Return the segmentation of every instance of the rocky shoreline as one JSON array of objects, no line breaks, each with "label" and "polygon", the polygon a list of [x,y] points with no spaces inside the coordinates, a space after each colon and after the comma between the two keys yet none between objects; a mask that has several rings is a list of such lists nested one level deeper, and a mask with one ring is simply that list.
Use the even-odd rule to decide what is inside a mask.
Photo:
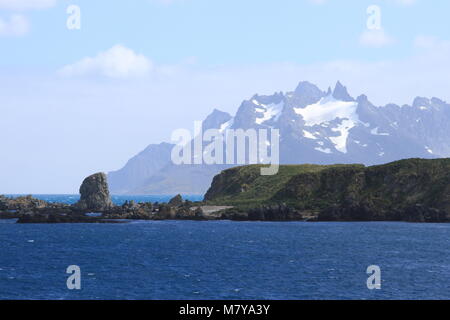
[{"label": "rocky shoreline", "polygon": [[220,218],[216,213],[228,207],[205,207],[209,210],[203,211],[202,206],[182,199],[181,195],[177,195],[167,203],[137,203],[129,201],[118,207],[111,202],[105,173],[97,173],[85,179],[80,188],[80,200],[72,205],[60,203],[52,203],[36,199],[31,196],[24,196],[16,198],[10,198],[0,195],[0,219],[18,219],[16,223],[118,223],[127,220],[167,220],[171,219],[184,220],[210,220]]},{"label": "rocky shoreline", "polygon": [[[102,173],[91,175],[84,180],[80,188],[80,199],[76,204],[51,203],[36,199],[30,196],[11,198],[0,196],[0,219],[18,219],[16,223],[117,223],[129,220],[193,220],[197,221],[216,220],[257,221],[393,221],[437,223],[450,223],[450,159],[425,160],[421,159],[409,159],[380,166],[366,167],[359,165],[317,166],[281,166],[277,180],[264,176],[259,176],[259,166],[246,166],[226,170],[216,176],[203,202],[191,202],[178,195],[166,203],[136,203],[130,200],[120,206],[114,205],[110,197],[106,175]],[[255,198],[262,195],[266,198]]]},{"label": "rocky shoreline", "polygon": [[111,200],[105,173],[97,173],[86,178],[80,188],[80,200],[72,205],[60,203],[52,203],[36,199],[31,196],[26,196],[15,198],[8,198],[0,195],[0,219],[17,219],[17,223],[123,223],[129,220],[190,220],[197,221],[220,220],[253,221],[301,221],[305,220],[302,214],[284,205],[265,206],[245,212],[239,211],[232,206],[208,205],[199,202],[195,203],[188,200],[184,200],[181,195],[177,195],[167,203],[136,203],[132,201],[127,201],[121,206],[114,205]]},{"label": "rocky shoreline", "polygon": [[303,221],[307,220],[302,214],[284,205],[265,206],[245,212],[236,209],[231,206],[211,206],[200,203],[194,203],[188,200],[181,200],[180,204],[166,203],[136,203],[130,200],[119,206],[112,206],[103,210],[80,209],[77,204],[71,205],[59,203],[50,203],[27,196],[16,198],[8,198],[0,195],[0,219],[17,219],[18,224],[35,223],[124,223],[133,220],[185,220],[200,221],[223,220],[246,221]]},{"label": "rocky shoreline", "polygon": [[401,211],[393,211],[389,217],[372,215],[367,207],[335,207],[317,212],[301,211],[285,204],[269,205],[262,205],[258,207],[244,210],[233,206],[215,206],[202,203],[194,203],[188,200],[182,200],[179,204],[163,203],[136,203],[130,200],[119,206],[112,206],[103,210],[80,209],[77,204],[71,205],[60,203],[50,203],[27,196],[12,199],[0,195],[0,219],[17,219],[18,224],[37,223],[49,224],[54,223],[123,223],[134,220],[180,220],[203,221],[221,220],[242,221],[263,221],[282,222],[297,221],[316,222],[339,221],[399,221],[421,223],[448,223],[450,220],[446,212],[418,204]]}]

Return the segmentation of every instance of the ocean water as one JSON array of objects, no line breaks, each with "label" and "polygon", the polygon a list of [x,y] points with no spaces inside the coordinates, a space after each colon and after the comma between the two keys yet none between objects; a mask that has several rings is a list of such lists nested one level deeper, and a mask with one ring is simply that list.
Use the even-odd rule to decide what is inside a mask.
[{"label": "ocean water", "polygon": [[[293,222],[289,223],[216,221],[208,222],[180,221],[135,221],[124,224],[15,224],[13,220],[0,220],[0,299],[273,299],[450,299],[450,224],[368,223],[315,223]],[[78,265],[81,270],[81,290],[69,290],[66,285],[68,265]],[[370,264],[381,267],[381,290],[367,289],[367,268]]]}]

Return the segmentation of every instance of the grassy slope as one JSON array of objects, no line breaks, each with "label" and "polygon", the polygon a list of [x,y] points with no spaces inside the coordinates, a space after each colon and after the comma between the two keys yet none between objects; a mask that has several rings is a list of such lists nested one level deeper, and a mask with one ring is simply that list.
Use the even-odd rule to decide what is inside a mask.
[{"label": "grassy slope", "polygon": [[335,168],[350,167],[365,167],[362,165],[332,165],[328,166],[307,164],[305,165],[286,165],[280,166],[278,174],[271,176],[261,176],[260,171],[262,165],[254,165],[238,167],[226,170],[214,178],[212,186],[205,197],[208,203],[214,204],[225,203],[228,205],[249,206],[256,204],[276,202],[271,199],[279,193],[293,177],[305,174],[315,174],[323,170]]},{"label": "grassy slope", "polygon": [[419,203],[433,207],[448,208],[450,201],[450,159],[436,159],[432,160],[416,159],[407,159],[379,166],[367,167],[360,165],[337,165],[331,166],[309,165],[301,165],[281,166],[278,174],[274,176],[261,176],[259,165],[239,167],[226,170],[214,178],[212,186],[206,196],[207,203],[234,205],[242,208],[259,206],[260,204],[279,203],[283,202],[305,210],[319,210],[335,205],[341,205],[347,203],[362,204],[375,208],[394,208]]}]

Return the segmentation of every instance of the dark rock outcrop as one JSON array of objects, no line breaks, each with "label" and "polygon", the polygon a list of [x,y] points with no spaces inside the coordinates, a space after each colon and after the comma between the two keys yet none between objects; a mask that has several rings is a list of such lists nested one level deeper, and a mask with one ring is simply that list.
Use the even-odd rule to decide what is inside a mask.
[{"label": "dark rock outcrop", "polygon": [[41,213],[25,214],[19,217],[17,223],[21,224],[34,223],[43,223],[47,224],[52,223],[123,223],[123,221],[102,219],[98,217],[91,217],[79,214],[63,214],[59,213]]},{"label": "dark rock outcrop", "polygon": [[403,218],[403,220],[411,222],[450,222],[450,215],[443,210],[432,208],[419,204],[406,208],[400,213]]},{"label": "dark rock outcrop", "polygon": [[1,195],[0,196],[0,211],[3,211],[8,209],[8,201],[7,203],[8,199],[5,196]]},{"label": "dark rock outcrop", "polygon": [[366,205],[338,206],[330,207],[322,210],[318,216],[318,221],[399,221],[423,223],[439,223],[450,222],[450,215],[444,211],[420,204],[415,205],[400,209],[395,208],[390,210],[378,209]]},{"label": "dark rock outcrop", "polygon": [[0,210],[17,210],[30,209],[43,208],[48,206],[50,204],[45,201],[34,198],[30,195],[26,196],[22,196],[15,198],[9,198],[4,196],[0,196]]},{"label": "dark rock outcrop", "polygon": [[171,199],[168,203],[170,206],[181,206],[183,203],[183,199],[181,195],[179,194],[177,195]]},{"label": "dark rock outcrop", "polygon": [[80,199],[75,206],[78,210],[89,211],[102,212],[107,210],[114,206],[110,197],[106,175],[103,173],[96,173],[86,178],[83,182],[80,188]]},{"label": "dark rock outcrop", "polygon": [[25,214],[32,214],[35,212],[49,210],[67,210],[70,206],[67,204],[51,203],[41,200],[34,198],[30,195],[28,196],[22,196],[14,198],[2,196],[0,196],[0,219],[10,219],[19,218]]},{"label": "dark rock outcrop", "polygon": [[175,208],[168,205],[161,205],[158,210],[156,214],[154,216],[155,220],[172,220],[176,218],[177,214],[177,212]]},{"label": "dark rock outcrop", "polygon": [[284,204],[274,205],[263,206],[259,208],[249,210],[248,215],[250,221],[296,221],[303,220],[302,214],[289,207]]},{"label": "dark rock outcrop", "polygon": [[263,205],[259,207],[254,208],[245,210],[240,210],[235,208],[227,210],[222,214],[221,218],[226,219],[240,221],[301,221],[305,219],[300,212],[284,204],[278,204],[276,205]]}]

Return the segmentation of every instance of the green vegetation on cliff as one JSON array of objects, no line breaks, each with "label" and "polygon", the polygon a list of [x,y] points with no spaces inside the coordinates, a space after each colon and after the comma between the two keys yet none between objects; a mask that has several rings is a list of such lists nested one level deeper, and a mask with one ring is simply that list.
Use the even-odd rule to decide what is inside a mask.
[{"label": "green vegetation on cliff", "polygon": [[220,174],[214,177],[212,184],[205,196],[205,200],[212,203],[226,203],[232,205],[250,205],[264,203],[272,203],[277,201],[272,201],[285,187],[290,181],[294,177],[300,176],[315,175],[319,172],[327,169],[349,167],[364,168],[364,165],[332,165],[328,166],[304,164],[306,165],[286,165],[280,166],[279,171],[276,175],[270,176],[263,176],[260,172],[262,165],[253,165],[237,167],[225,170]]},{"label": "green vegetation on cliff", "polygon": [[234,205],[242,209],[254,208],[259,206],[284,203],[302,212],[317,214],[319,220],[374,220],[443,221],[450,220],[450,159],[407,159],[379,166],[367,167],[360,165],[337,165],[333,166],[301,165],[281,166],[278,174],[274,176],[260,176],[260,166],[245,166],[226,170],[214,178],[212,185],[205,197],[205,202],[226,205]]}]

